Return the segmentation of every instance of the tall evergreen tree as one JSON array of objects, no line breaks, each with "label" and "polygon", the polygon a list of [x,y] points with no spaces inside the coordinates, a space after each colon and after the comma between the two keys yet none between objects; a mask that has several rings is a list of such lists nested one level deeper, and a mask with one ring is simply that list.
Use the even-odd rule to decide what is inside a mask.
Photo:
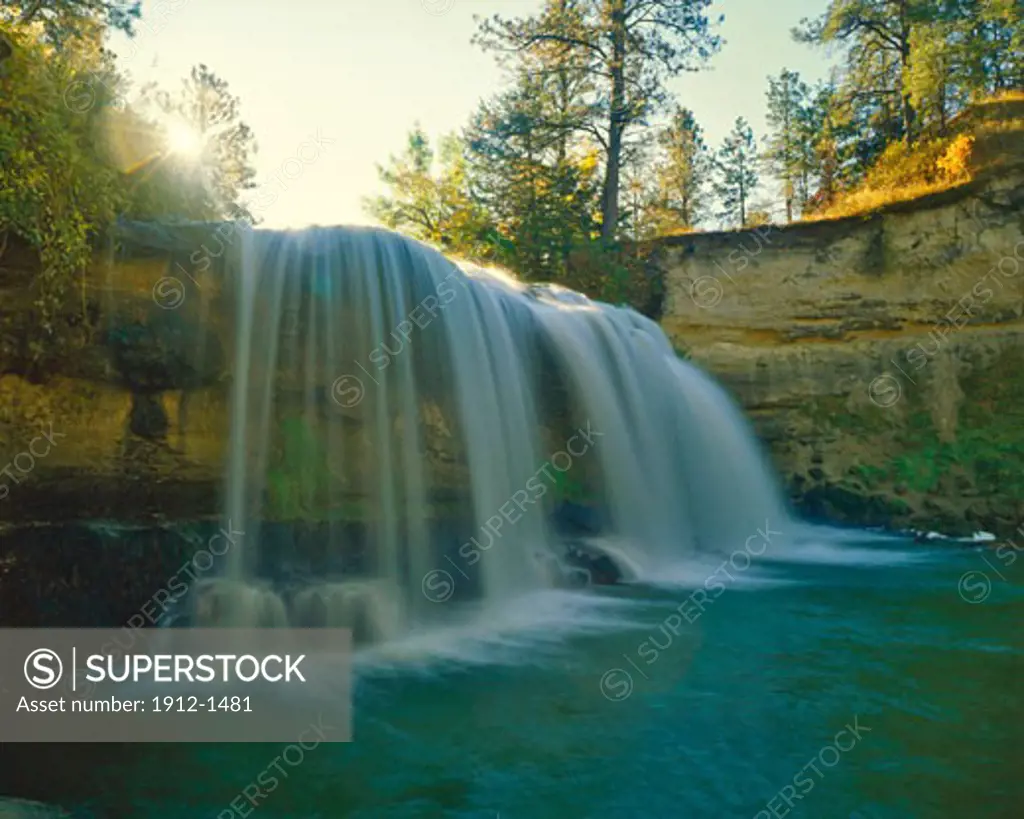
[{"label": "tall evergreen tree", "polygon": [[255,171],[252,160],[257,148],[252,130],[241,118],[240,100],[230,93],[228,84],[202,63],[193,67],[177,93],[154,90],[152,97],[165,122],[173,124],[173,129],[190,133],[195,141],[195,156],[168,156],[182,180],[191,184],[204,195],[209,218],[252,218],[243,202],[244,192],[254,188]]},{"label": "tall evergreen tree", "polygon": [[869,98],[897,121],[900,136],[910,142],[914,138],[915,112],[907,82],[911,64],[914,28],[932,19],[938,4],[931,0],[830,0],[826,11],[817,19],[804,21],[794,33],[799,41],[824,44],[838,43],[846,47],[850,74],[857,76],[860,93]]},{"label": "tall evergreen tree", "polygon": [[756,143],[752,129],[743,117],[738,117],[731,132],[725,139],[717,155],[715,162],[716,171],[715,190],[721,205],[720,217],[725,221],[734,223],[739,229],[748,225],[748,205],[759,180],[756,169],[757,157]]},{"label": "tall evergreen tree", "polygon": [[465,134],[470,186],[474,198],[490,216],[496,232],[489,234],[495,245],[495,257],[516,268],[528,270],[531,277],[557,280],[565,277],[572,246],[588,239],[593,226],[594,189],[593,179],[596,163],[586,149],[567,140],[565,130],[543,127],[559,115],[558,102],[544,93],[543,78],[523,73],[515,87],[480,105]]},{"label": "tall evergreen tree", "polygon": [[702,220],[707,210],[706,185],[711,169],[711,159],[704,139],[703,130],[689,109],[677,107],[668,126],[663,129],[658,138],[663,157],[655,166],[656,190],[651,209],[652,229],[662,234],[682,230],[691,230]]},{"label": "tall evergreen tree", "polygon": [[998,91],[1024,86],[1024,9],[1019,0],[830,0],[827,9],[819,18],[804,21],[793,33],[798,40],[818,44],[842,45],[846,73],[837,90],[848,108],[848,119],[858,132],[857,157],[862,168],[869,168],[890,143],[900,138],[911,143],[921,132],[943,133],[950,120],[971,101]]},{"label": "tall evergreen tree", "polygon": [[602,236],[607,240],[615,237],[619,223],[621,171],[631,130],[644,123],[667,101],[666,79],[688,70],[696,70],[720,48],[721,40],[714,32],[707,12],[712,0],[548,0],[540,16],[511,19],[496,17],[483,23],[477,41],[488,49],[519,55],[553,43],[570,50],[593,84],[585,105],[590,115],[577,124],[581,130],[595,136],[603,151],[603,179],[601,201]]},{"label": "tall evergreen tree", "polygon": [[787,221],[792,223],[796,202],[802,209],[809,196],[810,174],[812,170],[814,133],[810,128],[810,87],[800,79],[799,74],[783,69],[778,78],[770,77],[767,95],[767,122],[771,131],[766,140],[765,158],[774,175],[782,184]]}]

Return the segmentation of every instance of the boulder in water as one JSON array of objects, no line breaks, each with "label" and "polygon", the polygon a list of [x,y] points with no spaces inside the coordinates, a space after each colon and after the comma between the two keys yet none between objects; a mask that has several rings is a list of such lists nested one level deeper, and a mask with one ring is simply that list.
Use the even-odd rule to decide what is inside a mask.
[{"label": "boulder in water", "polygon": [[554,511],[553,518],[554,527],[560,534],[577,537],[600,534],[605,527],[605,516],[597,508],[568,501],[559,504]]},{"label": "boulder in water", "polygon": [[566,544],[566,549],[563,561],[579,578],[583,572],[589,580],[584,583],[578,583],[574,585],[614,585],[622,581],[622,571],[609,556],[579,541],[573,541]]}]

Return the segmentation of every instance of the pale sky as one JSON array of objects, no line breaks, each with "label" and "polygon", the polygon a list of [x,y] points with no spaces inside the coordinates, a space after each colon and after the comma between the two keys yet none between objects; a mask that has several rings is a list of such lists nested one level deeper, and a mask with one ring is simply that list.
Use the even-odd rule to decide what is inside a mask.
[{"label": "pale sky", "polygon": [[[194,64],[205,62],[241,100],[243,117],[254,131],[259,147],[255,162],[264,205],[252,208],[266,226],[365,224],[371,221],[362,211],[361,198],[380,192],[375,166],[403,148],[407,133],[418,120],[432,138],[464,126],[479,100],[499,90],[502,75],[490,55],[471,45],[475,15],[520,15],[540,8],[538,0],[158,0],[143,0],[143,19],[133,44],[116,34],[111,45],[121,64],[139,82],[151,79],[174,89]],[[827,0],[716,0],[713,12],[727,15],[721,33],[727,42],[708,70],[676,79],[670,84],[682,104],[693,109],[712,146],[717,146],[740,114],[749,118],[759,138],[764,132],[766,78],[786,67],[800,72],[808,82],[825,77],[825,55],[792,41],[788,32],[802,17],[820,14]]]}]

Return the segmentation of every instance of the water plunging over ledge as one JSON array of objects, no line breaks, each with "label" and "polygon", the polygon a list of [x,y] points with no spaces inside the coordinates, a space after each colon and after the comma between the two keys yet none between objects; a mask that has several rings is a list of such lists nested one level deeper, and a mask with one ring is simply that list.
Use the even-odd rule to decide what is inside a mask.
[{"label": "water plunging over ledge", "polygon": [[[350,625],[362,641],[386,640],[450,616],[459,601],[496,605],[573,576],[565,540],[552,517],[569,500],[592,516],[594,531],[584,547],[609,558],[620,576],[648,578],[698,552],[733,552],[768,521],[781,522],[787,516],[779,490],[740,411],[713,380],[676,355],[658,325],[631,310],[602,304],[558,286],[528,286],[498,272],[457,264],[425,245],[385,230],[357,228],[314,228],[293,232],[242,229],[235,274],[235,351],[226,517],[246,535],[228,554],[219,579],[201,584],[193,614],[199,625]],[[318,521],[320,568],[275,564],[267,522],[271,519]],[[441,472],[451,467],[466,476],[458,494],[443,500],[450,513],[438,515]],[[366,513],[366,527],[358,537],[336,513],[357,497]],[[430,454],[439,436],[452,444],[448,461]]]}]

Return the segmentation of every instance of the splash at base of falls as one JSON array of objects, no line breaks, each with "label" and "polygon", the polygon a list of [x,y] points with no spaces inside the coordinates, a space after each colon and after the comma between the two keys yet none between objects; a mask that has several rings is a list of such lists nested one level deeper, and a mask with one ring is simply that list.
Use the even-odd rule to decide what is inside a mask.
[{"label": "splash at base of falls", "polygon": [[[226,515],[247,533],[228,554],[219,579],[199,586],[190,605],[194,624],[352,626],[358,642],[379,643],[450,619],[459,602],[479,609],[509,604],[539,589],[647,578],[697,552],[729,551],[768,520],[788,517],[779,492],[744,418],[722,389],[695,367],[678,359],[658,325],[631,310],[602,304],[556,286],[527,286],[499,272],[457,265],[431,248],[388,231],[356,228],[313,228],[297,232],[241,230],[244,239],[229,282],[236,292],[234,376]],[[569,504],[593,513],[596,531],[572,538],[553,524],[554,513]],[[302,550],[278,543],[280,526],[316,526],[317,535]]]}]

